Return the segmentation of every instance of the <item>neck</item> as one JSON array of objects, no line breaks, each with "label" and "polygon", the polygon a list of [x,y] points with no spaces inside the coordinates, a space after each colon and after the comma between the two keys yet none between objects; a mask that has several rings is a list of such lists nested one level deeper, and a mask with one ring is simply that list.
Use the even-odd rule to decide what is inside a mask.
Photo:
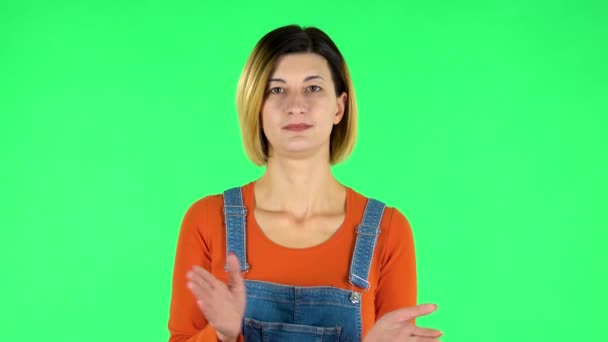
[{"label": "neck", "polygon": [[269,158],[265,173],[255,184],[255,190],[256,206],[265,210],[289,212],[298,217],[305,218],[321,213],[343,210],[346,188],[333,176],[327,156],[322,156],[318,158],[295,159],[275,158]]}]

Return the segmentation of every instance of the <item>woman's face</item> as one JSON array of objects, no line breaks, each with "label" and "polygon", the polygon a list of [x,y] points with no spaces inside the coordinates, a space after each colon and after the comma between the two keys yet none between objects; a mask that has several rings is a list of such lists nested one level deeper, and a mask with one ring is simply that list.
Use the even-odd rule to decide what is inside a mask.
[{"label": "woman's face", "polygon": [[269,143],[269,157],[277,156],[289,158],[305,158],[320,153],[326,153],[329,157],[329,140],[333,125],[338,124],[343,117],[347,94],[343,93],[337,96],[331,76],[331,72],[328,64],[324,57],[313,53],[295,53],[282,56],[278,61],[274,72],[271,76],[266,89],[266,97],[262,109],[262,126]]}]

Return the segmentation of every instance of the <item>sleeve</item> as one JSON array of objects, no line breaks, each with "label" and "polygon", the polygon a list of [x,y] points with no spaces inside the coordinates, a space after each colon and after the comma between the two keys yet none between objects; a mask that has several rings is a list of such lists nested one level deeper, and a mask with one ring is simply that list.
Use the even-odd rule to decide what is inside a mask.
[{"label": "sleeve", "polygon": [[211,270],[211,255],[209,239],[201,233],[207,224],[207,201],[203,199],[194,203],[187,211],[182,221],[177,243],[173,274],[171,300],[168,327],[170,334],[169,342],[202,342],[219,341],[215,331],[212,326],[208,324],[204,316],[197,305],[194,296],[187,287],[187,279],[186,275],[193,265],[198,265],[208,270]]},{"label": "sleeve", "polygon": [[[409,222],[401,212],[397,209],[393,208],[384,251],[381,257],[380,271],[375,303],[376,317],[379,318],[387,313],[400,308],[415,306],[417,303],[417,285],[416,262],[413,235]],[[415,318],[409,321],[415,325]]]}]

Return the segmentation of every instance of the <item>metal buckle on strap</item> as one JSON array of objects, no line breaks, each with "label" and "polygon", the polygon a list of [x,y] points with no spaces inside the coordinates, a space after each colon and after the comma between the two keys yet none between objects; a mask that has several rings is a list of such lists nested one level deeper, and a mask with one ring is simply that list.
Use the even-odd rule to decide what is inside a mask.
[{"label": "metal buckle on strap", "polygon": [[[371,283],[361,278],[354,274],[353,273],[350,277],[349,275],[349,282],[351,286],[350,290],[352,291],[350,292],[358,292],[356,293],[363,292],[368,292],[371,287]],[[367,289],[366,287],[361,287],[353,283],[351,279],[351,276],[362,280],[368,285]],[[355,291],[355,287],[359,288],[361,290],[359,291]]]},{"label": "metal buckle on strap", "polygon": [[[357,234],[369,236],[375,236],[379,235],[381,231],[380,227],[369,225],[364,225],[362,224],[357,226],[357,231],[356,229]],[[371,233],[369,233],[375,230],[375,234]]]},{"label": "metal buckle on strap", "polygon": [[350,301],[354,304],[356,304],[360,302],[361,294],[359,292],[353,291],[352,290],[350,297],[349,296]]},{"label": "metal buckle on strap", "polygon": [[243,216],[247,214],[247,209],[245,206],[231,205],[225,205],[224,207],[224,211],[225,215],[230,216]]}]

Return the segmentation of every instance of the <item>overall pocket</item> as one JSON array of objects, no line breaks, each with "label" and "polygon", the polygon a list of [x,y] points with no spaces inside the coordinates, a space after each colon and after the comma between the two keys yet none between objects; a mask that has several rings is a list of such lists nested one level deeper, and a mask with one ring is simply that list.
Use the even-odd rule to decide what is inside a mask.
[{"label": "overall pocket", "polygon": [[266,322],[245,318],[243,328],[244,340],[247,342],[279,342],[283,341],[298,342],[339,342],[342,330],[340,326],[332,327],[325,327],[275,322]]}]

